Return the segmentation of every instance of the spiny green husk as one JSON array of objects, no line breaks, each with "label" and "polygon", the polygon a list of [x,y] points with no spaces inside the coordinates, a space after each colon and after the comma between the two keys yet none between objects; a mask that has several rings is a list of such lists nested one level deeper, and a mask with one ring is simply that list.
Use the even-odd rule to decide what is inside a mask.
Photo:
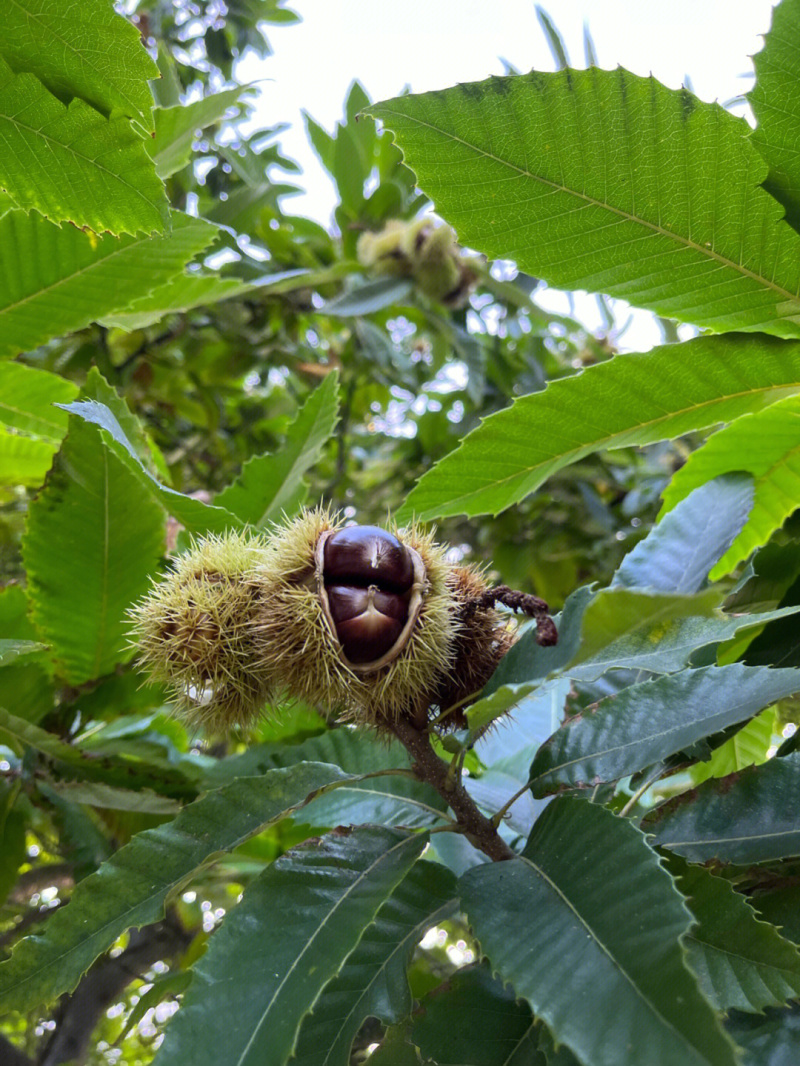
[{"label": "spiny green husk", "polygon": [[465,605],[488,587],[480,571],[447,562],[446,549],[416,527],[391,530],[400,541],[419,555],[426,573],[421,605],[410,635],[389,662],[377,669],[349,664],[320,597],[316,550],[322,535],[344,527],[342,518],[323,509],[302,512],[294,521],[274,527],[266,537],[234,533],[201,541],[175,562],[173,569],[131,613],[141,663],[154,679],[167,685],[181,718],[213,735],[252,725],[268,701],[284,693],[353,721],[387,731],[400,715],[425,722],[432,704],[443,710],[455,703],[459,707],[443,719],[444,726],[458,726],[463,720],[463,707],[478,693],[515,638],[515,626],[492,608],[465,611]]},{"label": "spiny green husk", "polygon": [[448,580],[451,571],[443,548],[435,544],[432,537],[414,529],[394,531],[397,538],[417,551],[425,565],[427,584],[420,613],[409,642],[392,662],[375,673],[356,672],[342,660],[340,645],[326,618],[317,592],[313,551],[322,532],[341,528],[344,523],[323,510],[307,512],[271,540],[258,572],[265,590],[265,611],[257,632],[264,659],[280,671],[287,689],[293,695],[335,711],[347,718],[377,726],[404,713],[415,715],[427,709],[436,678],[451,668],[457,627]]},{"label": "spiny green husk", "polygon": [[232,532],[224,536],[209,536],[175,561],[172,572],[163,580],[155,583],[149,595],[129,612],[142,666],[148,671],[152,680],[165,683],[178,713],[192,728],[201,728],[213,735],[223,733],[236,726],[249,727],[260,713],[278,679],[267,671],[254,639],[254,627],[262,609],[263,589],[251,577],[265,546],[265,539]]}]

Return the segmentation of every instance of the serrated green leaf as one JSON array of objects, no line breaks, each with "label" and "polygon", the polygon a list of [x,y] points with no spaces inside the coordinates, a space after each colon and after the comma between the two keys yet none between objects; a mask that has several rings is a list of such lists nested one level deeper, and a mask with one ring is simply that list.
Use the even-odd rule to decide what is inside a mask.
[{"label": "serrated green leaf", "polygon": [[36,210],[53,222],[68,222],[102,233],[163,233],[169,220],[167,197],[140,135],[134,131],[128,118],[118,114],[106,119],[82,99],[75,99],[67,106],[54,96],[30,73],[15,74],[0,57],[0,185],[24,211]]},{"label": "serrated green leaf", "polygon": [[536,752],[530,774],[534,796],[543,796],[564,788],[588,787],[600,782],[615,781],[690,747],[697,741],[731,725],[746,720],[771,703],[800,689],[800,670],[773,670],[736,664],[690,670],[633,685],[599,703],[595,711],[571,718]]},{"label": "serrated green leaf", "polygon": [[597,805],[567,797],[554,800],[540,816],[521,858],[472,868],[460,880],[463,907],[493,969],[546,1022],[557,1042],[567,1045],[582,1062],[598,1066],[619,1066],[620,1061],[658,1066],[735,1066],[734,1050],[684,964],[681,941],[690,928],[690,916],[670,878],[635,826]]},{"label": "serrated green leaf", "polygon": [[222,507],[209,505],[200,500],[185,495],[162,484],[143,463],[141,457],[124,432],[115,414],[105,404],[92,400],[80,400],[64,406],[65,410],[103,431],[100,439],[111,459],[115,459],[126,468],[150,497],[156,499],[167,512],[177,518],[188,531],[199,535],[210,533],[222,534],[231,529],[241,529],[244,525],[236,516]]},{"label": "serrated green leaf", "polygon": [[5,667],[21,658],[33,655],[38,655],[48,650],[48,645],[32,641],[22,640],[0,639],[0,667]]},{"label": "serrated green leaf", "polygon": [[51,338],[79,330],[113,311],[121,309],[183,271],[184,266],[214,240],[215,228],[205,221],[173,212],[171,232],[165,236],[99,237],[70,226],[59,227],[33,214],[12,210],[0,220],[0,357],[31,349]]},{"label": "serrated green leaf", "polygon": [[751,136],[754,144],[769,166],[769,175],[765,187],[787,208],[787,216],[794,225],[800,220],[800,168],[797,163],[800,150],[800,67],[797,44],[800,39],[800,7],[795,0],[785,0],[773,7],[771,28],[766,36],[763,49],[753,57],[757,79],[748,97],[757,120],[757,126]]},{"label": "serrated green leaf", "polygon": [[760,1011],[766,1006],[782,1004],[800,995],[800,954],[795,946],[782,938],[774,927],[759,919],[744,897],[735,891],[731,884],[702,867],[691,866],[672,855],[666,863],[697,922],[685,939],[689,966],[697,976],[701,991],[717,1010],[726,1012],[732,1009]]},{"label": "serrated green leaf", "polygon": [[634,589],[610,588],[599,592],[585,612],[581,634],[582,642],[577,654],[563,670],[564,675],[581,681],[594,681],[609,669],[639,669],[657,673],[672,673],[688,665],[692,655],[702,648],[732,639],[741,631],[792,615],[800,608],[790,607],[771,612],[730,615],[714,611],[721,595],[715,588],[692,596],[654,594]]},{"label": "serrated green leaf", "polygon": [[653,443],[739,417],[800,390],[800,345],[759,337],[737,336],[705,337],[636,354],[620,356],[587,368],[571,377],[550,382],[544,390],[516,400],[510,407],[489,417],[419,481],[401,510],[401,518],[414,514],[421,519],[458,514],[496,514],[527,496],[561,468],[599,450]]},{"label": "serrated green leaf", "polygon": [[135,119],[148,131],[153,130],[152,109],[153,101],[147,80],[159,77],[158,69],[143,45],[139,29],[117,12],[104,0],[82,0],[80,5],[64,5],[62,0],[9,0],[3,10],[3,34],[0,43],[0,54],[16,72],[27,71],[35,75],[57,96],[66,99],[80,96],[106,115],[116,109]]},{"label": "serrated green leaf", "polygon": [[[384,903],[417,860],[428,838],[380,827],[363,827],[350,831],[341,830],[295,848],[277,860],[245,890],[244,897],[210,942],[209,950],[194,968],[193,982],[169,1028],[156,1064],[189,1063],[199,1066],[217,1063],[223,1024],[226,1058],[239,1066],[283,1066],[292,1053],[303,1018],[312,1010],[328,981],[335,977]],[[275,936],[275,914],[281,914],[281,935]]]},{"label": "serrated green leaf", "polygon": [[723,862],[749,864],[800,855],[800,827],[796,814],[796,797],[800,788],[800,752],[781,758],[772,758],[762,765],[747,768],[728,777],[706,781],[697,788],[663,805],[645,819],[644,829],[655,834],[655,843],[694,862],[703,862],[713,859]]},{"label": "serrated green leaf", "polygon": [[0,484],[38,487],[43,483],[57,449],[57,443],[19,435],[15,433],[9,433],[0,427]]},{"label": "serrated green leaf", "polygon": [[252,291],[254,286],[237,280],[214,275],[193,273],[180,275],[168,283],[157,288],[147,296],[132,302],[126,309],[103,317],[100,324],[129,331],[144,329],[170,314],[182,313],[198,307],[209,306],[226,299]]},{"label": "serrated green leaf", "polygon": [[347,777],[338,768],[311,763],[284,770],[276,770],[257,778],[242,778],[186,807],[176,819],[135,836],[130,843],[115,853],[100,869],[77,885],[68,905],[51,916],[43,935],[25,938],[7,963],[0,965],[0,1002],[5,1010],[38,1008],[63,992],[72,990],[90,964],[129,928],[143,926],[162,918],[166,897],[179,888],[197,869],[221,852],[232,850],[263,828],[298,808],[313,791]]},{"label": "serrated green leaf", "polygon": [[712,579],[720,578],[731,571],[756,548],[764,544],[797,507],[797,485],[800,478],[800,398],[793,396],[780,401],[763,411],[740,418],[711,436],[705,445],[690,455],[686,463],[674,476],[664,493],[663,522],[700,484],[734,470],[747,471],[753,476],[755,496],[749,520],[711,572]]},{"label": "serrated green leaf", "polygon": [[439,1066],[518,1066],[547,1066],[544,1055],[538,1049],[538,1029],[528,1004],[518,1000],[514,991],[493,977],[487,965],[480,965],[458,970],[444,988],[439,988],[422,1000],[410,1034],[425,1060],[432,1060]]},{"label": "serrated green leaf", "polygon": [[292,1061],[299,1066],[349,1066],[352,1042],[365,1018],[376,1017],[386,1024],[394,1024],[411,1013],[413,1002],[406,971],[411,953],[428,928],[453,916],[458,910],[454,875],[443,866],[420,859],[383,905],[337,976],[324,988],[312,1014],[306,1017],[301,1027]]},{"label": "serrated green leaf", "polygon": [[394,131],[407,163],[441,215],[457,229],[461,242],[494,258],[512,258],[522,270],[559,288],[589,290],[619,297],[668,317],[723,331],[741,328],[797,338],[800,322],[800,236],[784,222],[781,206],[760,187],[768,168],[749,141],[747,125],[715,104],[705,104],[686,89],[669,90],[654,79],[595,68],[489,79],[436,92],[398,97],[367,109]]},{"label": "serrated green leaf", "polygon": [[332,371],[310,395],[289,428],[283,446],[276,453],[252,457],[245,465],[239,478],[216,496],[215,505],[222,506],[245,522],[259,528],[279,520],[284,512],[291,514],[304,499],[307,491],[303,478],[305,474],[316,461],[338,422],[339,406],[338,371]]},{"label": "serrated green leaf", "polygon": [[61,674],[73,685],[100,677],[131,656],[130,635],[124,612],[147,588],[149,574],[155,569],[164,549],[164,512],[126,467],[103,443],[96,428],[73,418],[68,435],[55,460],[44,489],[31,504],[23,548],[33,620],[45,641],[51,645]]},{"label": "serrated green leaf", "polygon": [[155,127],[155,137],[147,148],[153,160],[159,177],[165,179],[187,165],[191,157],[192,145],[198,132],[223,118],[229,110],[241,104],[241,97],[251,86],[239,86],[234,89],[223,91],[182,106],[156,109],[154,113]]},{"label": "serrated green leaf", "polygon": [[0,364],[0,421],[13,428],[46,440],[60,442],[66,434],[68,422],[67,415],[53,404],[68,403],[76,397],[79,391],[75,384],[53,373],[29,367],[19,363],[6,362]]},{"label": "serrated green leaf", "polygon": [[[753,507],[755,488],[752,478],[746,474],[731,472],[742,468],[735,467],[702,477],[679,496],[680,503],[661,517],[657,525],[625,558],[612,579],[611,587],[648,588],[665,592],[694,593],[703,587],[714,564],[723,556],[740,533]],[[671,485],[664,496],[673,491]]]}]

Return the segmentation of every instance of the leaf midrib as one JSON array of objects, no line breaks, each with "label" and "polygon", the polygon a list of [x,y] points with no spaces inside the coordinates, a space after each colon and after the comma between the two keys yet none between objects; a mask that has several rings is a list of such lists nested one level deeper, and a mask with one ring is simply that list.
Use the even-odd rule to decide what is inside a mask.
[{"label": "leaf midrib", "polygon": [[653,1002],[647,998],[627,971],[598,936],[579,911],[544,870],[524,854],[520,859],[531,867],[561,899],[566,907],[574,916],[579,925],[585,929],[588,936],[606,956],[620,975],[625,979],[637,996],[660,1022],[680,1040],[700,1061],[707,1062],[707,1057],[661,1013]]},{"label": "leaf midrib", "polygon": [[[674,410],[663,416],[640,422],[582,445],[549,456],[544,460],[526,467],[517,468],[514,473],[502,478],[492,478],[466,494],[447,499],[447,507],[454,506],[479,496],[489,489],[519,480],[554,463],[559,463],[557,469],[567,464],[564,457],[578,458],[606,448],[611,451],[616,447],[636,446],[632,444],[615,446],[611,443],[615,438],[636,430],[652,428],[693,411],[699,411],[745,397],[791,389],[800,390],[800,381],[776,385],[770,384],[714,397],[701,403],[692,404]],[[495,415],[490,415],[482,425],[490,422]],[[463,446],[463,444],[451,455],[456,456]],[[519,401],[507,410],[515,410]],[[704,425],[714,425],[714,419]],[[722,415],[716,422],[724,420]],[[427,512],[421,511],[421,516]]]},{"label": "leaf midrib", "polygon": [[360,871],[358,875],[329,909],[322,921],[294,960],[266,1005],[250,1037],[233,1066],[243,1066],[256,1039],[288,981],[301,961],[316,942],[330,921],[349,898],[354,890],[382,863],[397,850],[408,846],[410,841],[418,841],[419,837],[410,836],[404,838],[387,850],[383,852],[365,869]]},{"label": "leaf midrib", "polygon": [[604,209],[631,223],[638,224],[683,246],[699,253],[707,259],[729,267],[743,276],[761,283],[763,287],[794,302],[800,300],[800,287],[796,293],[783,288],[759,274],[707,247],[650,220],[623,210],[596,198],[535,174],[467,141],[462,138],[418,117],[393,111],[383,105],[379,108],[382,114],[404,119],[463,146],[482,156],[510,169],[518,175],[539,183],[559,192],[567,193],[589,205]]}]

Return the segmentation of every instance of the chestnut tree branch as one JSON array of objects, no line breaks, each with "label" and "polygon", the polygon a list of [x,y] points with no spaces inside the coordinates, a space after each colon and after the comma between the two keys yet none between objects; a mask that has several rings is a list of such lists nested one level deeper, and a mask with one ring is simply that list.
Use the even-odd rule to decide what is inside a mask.
[{"label": "chestnut tree branch", "polygon": [[428,731],[417,727],[408,717],[400,716],[390,727],[411,756],[414,771],[419,779],[431,785],[447,803],[455,815],[458,825],[473,845],[494,861],[516,858],[516,854],[500,837],[494,824],[481,813],[463,785],[459,776],[449,774],[450,766],[436,754],[431,745]]}]

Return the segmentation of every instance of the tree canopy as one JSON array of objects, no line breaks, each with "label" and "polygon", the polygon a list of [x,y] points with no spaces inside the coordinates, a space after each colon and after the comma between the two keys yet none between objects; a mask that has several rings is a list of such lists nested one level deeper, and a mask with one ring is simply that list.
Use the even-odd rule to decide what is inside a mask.
[{"label": "tree canopy", "polygon": [[[800,420],[800,0],[777,4],[748,98],[754,121],[622,69],[570,68],[553,22],[541,14],[557,67],[376,102],[354,80],[333,131],[306,117],[307,134],[340,200],[330,227],[291,212],[299,168],[280,151],[281,122],[254,124],[255,87],[236,83],[236,62],[248,49],[266,59],[271,27],[298,19],[282,0],[209,2],[13,0],[0,45],[0,1059],[20,1066],[124,1064],[518,1066],[780,1066],[800,1055],[800,854],[798,718],[800,683]],[[404,702],[380,689],[408,676],[387,664],[371,689],[344,654],[331,683],[324,648],[349,648],[329,601],[324,538],[311,542],[299,604],[316,579],[328,622],[320,652],[290,668],[281,617],[266,625],[260,582],[294,573],[276,546],[310,514],[327,536],[353,520],[417,554],[407,578],[392,572],[378,591],[409,619],[390,656],[406,656],[433,585],[449,632],[434,674]],[[204,731],[202,707],[227,706],[202,680],[214,628],[241,659],[250,713]],[[620,353],[614,297],[658,315],[664,342],[648,352]],[[608,327],[599,335],[538,301],[542,285],[597,293]],[[189,635],[166,617],[150,630],[162,658],[141,638],[143,605],[176,586],[194,621]],[[353,576],[349,542],[337,578],[374,597],[375,583]],[[221,690],[231,675],[225,658],[208,670]],[[468,641],[482,624],[486,662]],[[221,551],[229,570],[202,571]]]}]

